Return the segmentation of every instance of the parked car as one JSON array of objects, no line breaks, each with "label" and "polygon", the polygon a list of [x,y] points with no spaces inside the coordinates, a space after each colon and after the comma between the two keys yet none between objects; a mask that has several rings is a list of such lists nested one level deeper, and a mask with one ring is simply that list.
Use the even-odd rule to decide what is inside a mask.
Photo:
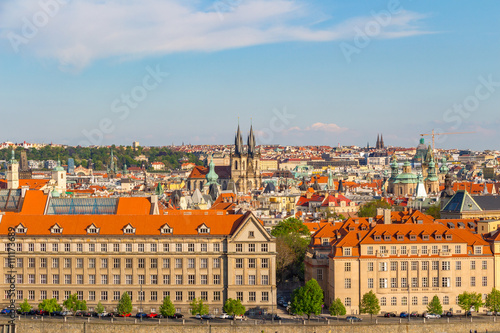
[{"label": "parked car", "polygon": [[120,317],[130,317],[131,315],[131,313],[119,313],[115,316]]},{"label": "parked car", "polygon": [[410,317],[419,317],[420,315],[418,312],[414,311],[412,313],[411,311]]},{"label": "parked car", "polygon": [[358,322],[362,321],[362,319],[358,317],[354,316],[347,316],[346,319],[348,321]]},{"label": "parked car", "polygon": [[273,319],[276,320],[281,320],[282,318],[280,316],[276,315],[275,314]]},{"label": "parked car", "polygon": [[11,309],[5,308],[1,310],[0,313],[3,314],[9,314],[11,311]]},{"label": "parked car", "polygon": [[146,313],[142,312],[138,312],[135,316],[137,318],[147,318],[148,315]]},{"label": "parked car", "polygon": [[395,317],[397,316],[396,313],[390,312],[388,312],[384,314],[384,317]]},{"label": "parked car", "polygon": [[52,314],[50,315],[55,316],[60,316],[62,315],[62,311],[54,311],[50,313]]},{"label": "parked car", "polygon": [[453,313],[450,311],[447,312],[442,315],[448,317],[453,317]]},{"label": "parked car", "polygon": [[202,316],[200,314],[196,314],[195,317],[197,319],[202,319]]},{"label": "parked car", "polygon": [[202,318],[205,319],[214,319],[215,317],[214,315],[210,314],[206,314],[202,315]]},{"label": "parked car", "polygon": [[178,313],[174,313],[174,315],[168,317],[168,318],[175,319],[183,318],[183,314]]},{"label": "parked car", "polygon": [[63,316],[72,316],[73,314],[73,312],[69,311],[62,311],[61,314]]},{"label": "parked car", "polygon": [[229,319],[230,317],[227,313],[223,313],[218,317],[221,319]]},{"label": "parked car", "polygon": [[243,315],[235,315],[234,318],[236,320],[247,320],[247,317]]},{"label": "parked car", "polygon": [[424,317],[427,319],[433,319],[440,318],[442,317],[438,314],[436,314],[426,313]]},{"label": "parked car", "polygon": [[400,313],[400,318],[406,318],[410,315],[407,314],[409,313],[405,311]]},{"label": "parked car", "polygon": [[472,315],[471,311],[467,311],[463,314],[468,317],[472,316]]},{"label": "parked car", "polygon": [[160,317],[162,316],[156,313],[149,313],[148,315],[147,313],[147,318],[156,318],[160,316]]}]

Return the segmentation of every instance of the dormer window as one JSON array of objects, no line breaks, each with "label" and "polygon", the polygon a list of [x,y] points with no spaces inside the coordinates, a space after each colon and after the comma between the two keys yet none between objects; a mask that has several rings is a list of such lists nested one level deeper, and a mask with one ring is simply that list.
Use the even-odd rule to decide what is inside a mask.
[{"label": "dormer window", "polygon": [[422,235],[422,239],[426,241],[429,240],[429,235]]},{"label": "dormer window", "polygon": [[444,237],[447,237],[444,239],[448,240],[452,240],[452,235],[450,234],[448,234]]},{"label": "dormer window", "polygon": [[135,234],[136,230],[131,224],[129,224],[123,228],[123,233],[126,234]]},{"label": "dormer window", "polygon": [[61,234],[63,230],[63,228],[62,228],[57,224],[55,224],[50,230],[51,233],[54,234]]},{"label": "dormer window", "polygon": [[384,240],[386,241],[390,241],[391,240],[391,236],[389,235],[384,235]]},{"label": "dormer window", "polygon": [[322,238],[322,246],[328,246],[329,244],[329,238]]},{"label": "dormer window", "polygon": [[435,235],[435,239],[438,240],[442,240],[442,235]]},{"label": "dormer window", "polygon": [[381,240],[381,236],[379,235],[375,235],[374,238],[375,241],[380,241]]},{"label": "dormer window", "polygon": [[349,231],[353,231],[356,229],[352,226],[350,226],[349,229]]},{"label": "dormer window", "polygon": [[255,238],[254,231],[249,231],[248,234],[248,238]]},{"label": "dormer window", "polygon": [[198,233],[201,234],[210,234],[210,228],[209,228],[204,224],[202,224],[202,225],[198,227]]},{"label": "dormer window", "polygon": [[166,224],[164,225],[163,225],[160,231],[161,231],[161,234],[171,234],[173,233],[173,229],[167,224]]},{"label": "dormer window", "polygon": [[482,254],[482,246],[474,246],[474,254]]},{"label": "dormer window", "polygon": [[20,224],[15,228],[15,232],[18,234],[25,234],[27,232],[27,228],[26,228],[21,224]]},{"label": "dormer window", "polygon": [[415,241],[416,239],[416,235],[410,235],[410,239],[411,241]]},{"label": "dormer window", "polygon": [[98,234],[100,230],[100,228],[98,228],[93,224],[91,225],[87,228],[87,233],[90,234]]},{"label": "dormer window", "polygon": [[404,236],[402,235],[397,235],[397,240],[399,241],[403,241],[404,240]]}]

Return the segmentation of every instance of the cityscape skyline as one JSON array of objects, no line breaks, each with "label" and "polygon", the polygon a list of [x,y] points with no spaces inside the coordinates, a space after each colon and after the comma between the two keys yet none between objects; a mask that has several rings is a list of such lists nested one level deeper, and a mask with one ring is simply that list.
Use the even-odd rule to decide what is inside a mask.
[{"label": "cityscape skyline", "polygon": [[[441,132],[475,132],[436,140],[436,148],[497,149],[500,72],[497,59],[500,52],[498,3],[491,1],[480,7],[469,2],[455,7],[451,1],[430,5],[401,1],[379,1],[363,4],[275,0],[247,2],[230,0],[181,2],[151,0],[124,4],[114,0],[65,2],[61,0],[48,0],[43,7],[36,1],[5,1],[0,8],[0,94],[4,123],[17,123],[22,115],[22,125],[5,128],[0,141],[54,142],[71,145],[85,144],[128,144],[135,139],[145,145],[196,144],[230,144],[238,118],[245,136],[252,122],[258,144],[307,145],[374,145],[377,133],[383,133],[386,145],[408,147],[417,146],[420,133]],[[94,27],[88,25],[97,10],[100,14]],[[102,39],[95,38],[97,30]]]}]

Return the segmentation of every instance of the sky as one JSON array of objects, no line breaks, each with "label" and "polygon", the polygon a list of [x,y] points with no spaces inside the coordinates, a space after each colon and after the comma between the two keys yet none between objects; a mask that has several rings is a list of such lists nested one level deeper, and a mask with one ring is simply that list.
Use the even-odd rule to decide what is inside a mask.
[{"label": "sky", "polygon": [[436,136],[436,148],[500,149],[500,15],[500,1],[486,0],[481,2],[445,0],[439,2],[402,0],[373,1],[225,0],[1,0],[0,5],[0,110],[1,122],[0,141],[52,143],[75,145],[130,145],[134,140],[143,145],[232,144],[238,123],[245,138],[252,124],[259,144],[304,145],[374,145],[378,134],[382,133],[386,145],[410,147],[417,146],[421,133],[461,133]]}]

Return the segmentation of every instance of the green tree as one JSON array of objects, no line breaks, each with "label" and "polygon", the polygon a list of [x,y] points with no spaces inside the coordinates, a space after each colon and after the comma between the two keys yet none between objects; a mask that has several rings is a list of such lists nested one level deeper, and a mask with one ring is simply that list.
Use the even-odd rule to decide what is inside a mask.
[{"label": "green tree", "polygon": [[298,276],[299,280],[304,280],[304,259],[310,240],[310,231],[301,221],[295,218],[288,218],[278,223],[270,233],[276,238],[277,247],[281,249],[277,254],[276,260],[277,264],[277,271],[278,283],[282,283],[289,276]]},{"label": "green tree", "polygon": [[435,295],[427,307],[427,312],[433,314],[437,314],[441,315],[443,311],[442,308],[439,298],[437,295]]},{"label": "green tree", "polygon": [[105,309],[100,300],[97,305],[95,311],[96,309],[96,311],[99,315],[103,315],[101,314],[104,313]]},{"label": "green tree", "polygon": [[224,312],[233,317],[237,315],[242,315],[244,314],[246,310],[244,306],[242,304],[240,300],[236,300],[231,298],[228,298],[225,303],[223,308]]},{"label": "green tree", "polygon": [[169,317],[174,315],[175,313],[175,308],[171,300],[170,301],[170,296],[166,296],[163,300],[163,304],[160,307],[160,314],[164,317]]},{"label": "green tree", "polygon": [[43,310],[49,313],[49,317],[53,311],[61,311],[62,309],[62,307],[57,303],[57,299],[53,298],[51,299],[45,299],[40,303],[38,304],[38,308],[39,310]]},{"label": "green tree", "polygon": [[491,292],[487,295],[485,305],[490,311],[495,312],[495,316],[499,311],[500,313],[500,291],[495,288],[493,288]]},{"label": "green tree", "polygon": [[77,310],[87,310],[86,301],[82,301],[78,300],[78,297],[76,293],[71,295],[63,302],[63,306],[68,310],[71,310],[75,315]]},{"label": "green tree", "polygon": [[345,315],[346,313],[346,309],[341,300],[339,299],[341,298],[335,298],[337,299],[333,300],[329,308],[329,312],[332,316],[336,316],[338,320],[338,317],[340,315]]},{"label": "green tree", "polygon": [[440,203],[436,203],[428,208],[425,213],[432,216],[432,217],[436,219],[440,219],[441,218],[440,211],[441,210]]},{"label": "green tree", "polygon": [[20,305],[20,308],[21,312],[25,313],[29,312],[32,308],[32,306],[28,303],[27,299],[24,299],[24,303],[23,301]]},{"label": "green tree", "polygon": [[372,317],[380,312],[380,308],[379,301],[375,294],[371,289],[369,292],[364,294],[361,301],[360,306],[360,313],[366,313],[370,314],[371,318],[372,321]]},{"label": "green tree", "polygon": [[376,217],[377,212],[377,208],[391,209],[391,205],[387,202],[386,201],[381,199],[382,200],[374,200],[362,205],[359,210],[358,212],[358,216],[361,217]]},{"label": "green tree", "polygon": [[468,292],[466,291],[461,294],[458,295],[458,303],[457,303],[466,313],[472,309],[470,308],[474,308],[476,312],[477,312],[482,305],[483,305],[481,293],[472,292]]},{"label": "green tree", "polygon": [[124,292],[122,295],[118,305],[117,310],[119,314],[127,314],[132,312],[132,303],[130,298],[127,292]]},{"label": "green tree", "polygon": [[192,315],[200,314],[201,315],[208,314],[209,310],[209,308],[207,304],[205,304],[202,298],[196,298],[198,299],[193,299],[190,304],[190,311]]},{"label": "green tree", "polygon": [[291,307],[291,312],[301,315],[306,314],[309,320],[312,313],[316,315],[320,314],[322,310],[323,300],[323,291],[315,279],[311,279],[302,287],[294,290],[292,294]]}]

